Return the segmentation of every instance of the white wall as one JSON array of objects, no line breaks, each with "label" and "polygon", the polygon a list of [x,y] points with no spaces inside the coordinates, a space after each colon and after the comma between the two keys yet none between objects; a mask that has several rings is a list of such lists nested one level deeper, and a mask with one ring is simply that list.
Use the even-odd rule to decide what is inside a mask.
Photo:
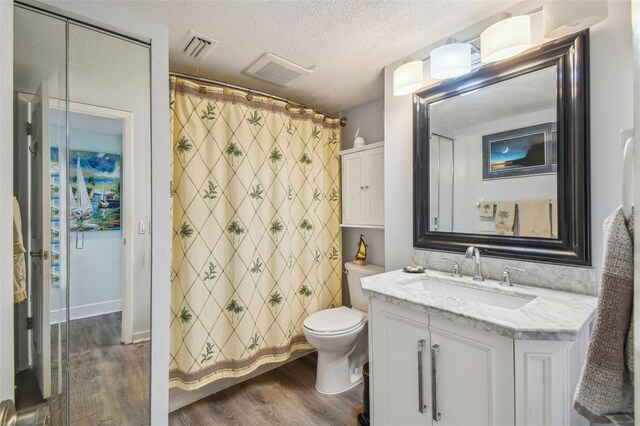
[{"label": "white wall", "polygon": [[555,199],[557,192],[557,175],[553,174],[496,179],[483,181],[483,145],[482,136],[543,123],[556,121],[556,110],[552,109],[526,114],[495,121],[464,129],[460,129],[452,134],[454,138],[454,197],[453,220],[455,232],[486,233],[495,233],[495,223],[493,218],[481,218],[476,203],[480,199],[492,201],[511,201],[545,199]]},{"label": "white wall", "polygon": [[[347,117],[348,123],[341,131],[341,150],[352,148],[357,129],[360,128],[359,136],[364,137],[366,145],[384,140],[384,113],[384,98],[378,98],[341,112],[341,117]],[[384,265],[385,261],[384,248],[384,230],[380,229],[348,228],[342,228],[342,240],[343,262],[354,260],[360,235],[364,234],[364,239],[367,245],[367,262],[371,264]],[[343,273],[343,286],[344,304],[350,305],[348,294],[347,278]]]},{"label": "white wall", "polygon": [[[590,43],[591,113],[591,196],[593,265],[599,270],[603,251],[602,223],[606,216],[621,203],[621,173],[622,155],[619,139],[619,130],[631,127],[633,107],[632,98],[632,51],[629,1],[609,1],[609,17],[591,29]],[[396,269],[406,264],[412,257],[412,105],[411,96],[395,97],[393,93],[393,71],[402,64],[400,60],[385,67],[385,171],[385,250],[386,270]],[[523,13],[542,4],[536,1],[514,7],[515,13]],[[460,30],[458,39],[465,39],[474,35],[467,30],[452,28],[452,34]],[[431,48],[427,47],[411,56],[416,57],[426,57]],[[541,20],[538,15],[532,18],[532,25],[539,25]],[[443,39],[447,38],[449,34],[443,34]]]}]

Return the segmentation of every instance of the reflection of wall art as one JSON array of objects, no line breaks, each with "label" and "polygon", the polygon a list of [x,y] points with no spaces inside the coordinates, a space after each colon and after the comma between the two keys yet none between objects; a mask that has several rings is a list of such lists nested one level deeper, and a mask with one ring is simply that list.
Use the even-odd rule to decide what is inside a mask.
[{"label": "reflection of wall art", "polygon": [[120,230],[121,155],[113,154],[71,150],[69,166],[69,201],[70,229],[74,230],[80,227],[87,231],[97,231]]},{"label": "reflection of wall art", "polygon": [[57,147],[51,149],[50,167],[51,221],[51,282],[53,288],[60,288],[61,275],[60,252],[60,177],[58,151]]},{"label": "reflection of wall art", "polygon": [[483,180],[553,173],[556,171],[557,146],[553,141],[552,132],[555,132],[555,123],[545,123],[537,125],[483,136]]}]

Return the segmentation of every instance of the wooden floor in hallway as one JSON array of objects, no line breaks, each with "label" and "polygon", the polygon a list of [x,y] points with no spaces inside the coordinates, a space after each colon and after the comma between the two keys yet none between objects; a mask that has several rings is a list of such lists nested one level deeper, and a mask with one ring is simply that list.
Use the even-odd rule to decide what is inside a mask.
[{"label": "wooden floor in hallway", "polygon": [[71,321],[70,334],[71,349],[69,359],[69,376],[70,424],[75,425],[146,425],[149,421],[150,342],[125,345],[121,343],[121,312]]},{"label": "wooden floor in hallway", "polygon": [[315,380],[317,355],[314,353],[236,385],[176,411],[170,414],[169,425],[175,426],[232,425],[252,426],[273,425],[281,426],[298,425],[338,425],[353,426],[357,425],[357,416],[362,410],[363,385],[360,384],[348,391],[337,395],[325,395],[317,392],[314,386]]},{"label": "wooden floor in hallway", "polygon": [[[70,347],[68,369],[63,355],[61,369],[69,373],[69,389],[60,384],[58,372],[58,324],[52,326],[52,373],[52,397],[41,405],[49,408],[51,426],[62,426],[67,424],[66,404],[69,400],[69,424],[74,426],[139,425],[149,425],[149,406],[150,341],[125,345],[121,343],[121,312],[72,320],[69,331]],[[21,408],[34,407],[42,401],[40,391],[33,371],[26,370],[17,376],[21,389],[16,392]],[[62,353],[66,353],[66,331],[62,322],[62,328],[60,345]],[[62,383],[66,380],[63,374]],[[60,387],[64,390],[58,393]]]}]

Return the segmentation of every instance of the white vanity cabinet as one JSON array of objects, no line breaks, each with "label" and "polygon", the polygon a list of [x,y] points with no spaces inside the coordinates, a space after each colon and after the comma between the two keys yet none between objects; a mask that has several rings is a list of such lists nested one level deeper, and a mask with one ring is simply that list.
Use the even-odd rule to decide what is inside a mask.
[{"label": "white vanity cabinet", "polygon": [[371,347],[370,352],[372,391],[373,425],[475,425],[513,425],[515,417],[514,408],[514,395],[513,340],[443,320],[374,299],[371,308]]},{"label": "white vanity cabinet", "polygon": [[548,341],[516,340],[470,326],[458,324],[438,316],[412,310],[404,306],[372,298],[370,308],[370,344],[372,420],[374,426],[429,425],[463,426],[502,425],[536,426],[589,425],[572,408],[572,399],[584,358],[587,330],[583,330],[577,341]]},{"label": "white vanity cabinet", "polygon": [[342,161],[342,213],[343,226],[380,227],[384,226],[384,142],[380,142],[360,147],[341,151]]}]

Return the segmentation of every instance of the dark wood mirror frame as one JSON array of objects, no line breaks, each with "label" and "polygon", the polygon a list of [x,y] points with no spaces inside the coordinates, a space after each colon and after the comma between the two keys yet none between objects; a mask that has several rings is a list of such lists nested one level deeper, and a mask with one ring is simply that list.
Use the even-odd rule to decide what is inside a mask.
[{"label": "dark wood mirror frame", "polygon": [[[463,253],[468,246],[475,245],[483,254],[488,256],[577,265],[591,265],[590,207],[589,104],[589,65],[588,30],[555,40],[527,51],[515,58],[484,66],[465,76],[445,81],[414,93],[413,191],[414,197],[414,247],[432,250]],[[557,169],[558,219],[559,228],[558,239],[545,239],[511,236],[445,232],[434,232],[429,230],[429,163],[429,104],[548,67],[557,65],[557,111],[558,165]]]}]

